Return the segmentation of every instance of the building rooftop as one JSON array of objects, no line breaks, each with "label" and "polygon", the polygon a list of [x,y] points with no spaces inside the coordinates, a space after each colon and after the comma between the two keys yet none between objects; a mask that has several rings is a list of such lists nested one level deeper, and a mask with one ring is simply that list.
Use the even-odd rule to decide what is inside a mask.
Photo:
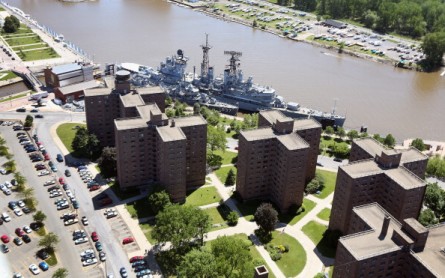
[{"label": "building rooftop", "polygon": [[64,95],[80,91],[94,88],[100,86],[100,85],[101,84],[94,80],[90,80],[92,81],[83,82],[59,88],[59,91]]},{"label": "building rooftop", "polygon": [[294,123],[294,131],[308,129],[317,128],[321,128],[321,124],[317,121],[315,119],[311,118],[312,119],[305,119],[295,120]]},{"label": "building rooftop", "polygon": [[143,105],[145,104],[141,96],[135,91],[131,91],[130,93],[124,95],[120,95],[121,101],[124,107],[134,107],[139,105]]},{"label": "building rooftop", "polygon": [[286,116],[279,111],[277,110],[264,110],[266,111],[261,111],[260,113],[270,124],[271,125],[276,122],[277,118],[278,119],[286,118]]},{"label": "building rooftop", "polygon": [[158,106],[154,103],[147,103],[147,104],[136,107],[137,110],[140,116],[147,122],[151,120],[151,115],[152,113],[157,114],[161,114],[162,116],[161,115],[162,120],[165,120],[169,118],[163,113],[161,111]]},{"label": "building rooftop", "polygon": [[364,160],[356,162],[353,162],[347,165],[341,166],[340,166],[350,177],[355,178],[379,174],[383,172],[383,171],[373,159],[368,159],[370,160]]},{"label": "building rooftop", "polygon": [[398,167],[398,168],[386,170],[384,171],[387,176],[393,180],[398,184],[404,188],[406,189],[410,189],[425,186],[425,182],[409,171],[406,168],[402,167]]},{"label": "building rooftop", "polygon": [[[370,228],[369,230],[361,232],[340,238],[340,240],[348,251],[358,260],[364,259],[378,254],[387,253],[402,248],[391,239],[394,231],[396,231],[402,238],[408,242],[413,242],[411,238],[401,231],[401,224],[395,219],[379,205],[377,203],[373,203],[353,208],[353,210],[361,219],[367,223]],[[383,223],[385,216],[389,216],[390,218],[389,226],[385,237],[381,236],[381,234]]]},{"label": "building rooftop", "polygon": [[401,163],[405,163],[422,160],[428,159],[428,156],[426,155],[414,148],[410,148],[410,149],[401,151],[402,155],[401,159]]},{"label": "building rooftop", "polygon": [[186,136],[185,135],[181,129],[177,127],[165,126],[160,126],[162,127],[157,127],[157,129],[158,133],[164,142],[172,141],[185,140],[186,140]]},{"label": "building rooftop", "polygon": [[67,64],[55,66],[50,70],[55,74],[61,74],[70,72],[78,70],[81,70],[82,66],[76,63],[71,63],[73,64]]},{"label": "building rooftop", "polygon": [[147,121],[139,117],[135,117],[133,118],[126,118],[116,119],[114,120],[115,124],[117,130],[127,130],[131,129],[147,127]]},{"label": "building rooftop", "polygon": [[359,146],[371,156],[374,157],[377,155],[380,155],[382,151],[386,149],[384,146],[374,139],[372,138],[365,138],[361,139],[355,139],[354,142],[355,143]]},{"label": "building rooftop", "polygon": [[193,115],[195,116],[190,116],[184,117],[174,118],[175,122],[175,125],[178,127],[183,127],[199,125],[206,125],[207,123],[205,119],[200,115]]},{"label": "building rooftop", "polygon": [[94,89],[88,89],[84,91],[85,96],[91,97],[94,96],[98,96],[109,95],[111,92],[112,91],[108,88],[96,88]]},{"label": "building rooftop", "polygon": [[157,86],[155,87],[150,87],[138,88],[137,91],[140,95],[142,95],[157,94],[164,93],[164,91],[161,87]]},{"label": "building rooftop", "polygon": [[295,134],[289,134],[285,135],[277,136],[278,141],[282,143],[287,149],[291,150],[295,150],[300,149],[309,148],[309,144],[299,136]]},{"label": "building rooftop", "polygon": [[419,260],[438,277],[442,277],[445,273],[445,251],[440,250],[445,247],[445,223],[443,223],[438,225],[428,228],[429,232],[425,247],[422,252],[414,253],[412,254],[415,258]]},{"label": "building rooftop", "polygon": [[265,127],[267,128],[261,128],[250,130],[241,131],[240,134],[245,137],[246,140],[248,141],[252,141],[268,139],[274,138],[277,136],[270,127]]}]

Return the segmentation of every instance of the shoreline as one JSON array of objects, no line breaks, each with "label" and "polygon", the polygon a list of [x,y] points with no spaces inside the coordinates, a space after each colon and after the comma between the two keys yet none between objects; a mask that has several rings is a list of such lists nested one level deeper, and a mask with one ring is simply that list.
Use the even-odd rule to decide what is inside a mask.
[{"label": "shoreline", "polygon": [[[214,18],[220,20],[240,24],[258,31],[267,32],[274,35],[284,39],[288,39],[297,42],[306,43],[316,47],[329,50],[338,54],[345,54],[354,57],[366,60],[383,64],[387,64],[396,67],[399,61],[386,56],[386,58],[382,58],[375,56],[357,52],[347,49],[343,49],[342,53],[338,53],[339,47],[332,46],[319,43],[315,41],[304,39],[309,36],[307,36],[304,38],[291,38],[284,36],[278,32],[270,29],[264,29],[256,27],[253,27],[251,23],[240,19],[233,16],[227,13],[222,12],[219,14],[209,11],[210,7],[196,6],[190,5],[187,3],[183,3],[176,0],[165,0],[169,3],[174,4],[180,7],[187,8],[194,10],[203,14]],[[413,67],[403,67],[404,69],[411,70],[417,70]]]}]

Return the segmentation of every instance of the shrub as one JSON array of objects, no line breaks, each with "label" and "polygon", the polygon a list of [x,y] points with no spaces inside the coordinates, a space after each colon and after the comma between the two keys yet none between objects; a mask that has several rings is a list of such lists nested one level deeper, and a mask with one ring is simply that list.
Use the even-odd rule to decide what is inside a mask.
[{"label": "shrub", "polygon": [[284,245],[285,251],[283,252],[289,252],[290,248],[291,247],[287,244]]},{"label": "shrub", "polygon": [[238,214],[239,213],[234,212],[236,211],[231,211],[227,216],[227,220],[229,225],[232,226],[236,226],[238,222],[239,217]]},{"label": "shrub", "polygon": [[282,257],[280,253],[276,252],[277,253],[271,254],[271,258],[273,261],[277,261],[281,259],[281,257]]}]

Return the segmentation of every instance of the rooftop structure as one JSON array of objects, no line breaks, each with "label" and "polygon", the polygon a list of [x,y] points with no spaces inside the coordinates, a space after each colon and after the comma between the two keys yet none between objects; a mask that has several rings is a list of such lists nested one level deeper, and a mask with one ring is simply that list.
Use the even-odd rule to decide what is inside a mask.
[{"label": "rooftop structure", "polygon": [[428,228],[424,227],[413,218],[404,219],[401,223],[391,215],[377,203],[373,203],[355,207],[350,221],[349,235],[339,239],[333,276],[334,277],[441,277],[445,272],[445,253],[442,249],[445,241],[445,225],[439,225]]}]

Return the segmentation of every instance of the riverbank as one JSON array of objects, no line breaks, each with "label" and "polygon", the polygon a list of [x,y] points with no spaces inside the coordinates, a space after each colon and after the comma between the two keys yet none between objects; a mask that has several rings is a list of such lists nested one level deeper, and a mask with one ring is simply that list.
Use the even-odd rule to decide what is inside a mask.
[{"label": "riverbank", "polygon": [[[330,29],[321,25],[316,19],[315,15],[308,15],[304,13],[297,14],[297,11],[288,9],[284,7],[268,3],[254,4],[256,3],[244,4],[240,2],[229,2],[225,0],[220,1],[215,4],[209,4],[201,8],[197,8],[207,2],[198,2],[189,5],[179,0],[167,1],[179,6],[193,9],[206,15],[223,21],[236,23],[262,31],[287,39],[297,42],[302,42],[333,51],[334,52],[393,66],[400,66],[406,69],[419,70],[415,61],[419,61],[422,54],[414,52],[419,50],[420,42],[415,43],[392,37],[385,38],[372,34],[372,30],[365,29],[361,27],[350,25],[348,37],[343,31],[342,36],[336,36],[335,33],[329,35]],[[327,35],[330,41],[317,41],[309,39],[320,34]],[[411,47],[410,51],[402,49],[402,53],[408,53],[413,52],[412,56],[400,54],[400,51],[395,51],[399,46],[405,48]],[[353,38],[354,34],[363,34],[363,38],[368,34],[368,39],[362,39],[356,42],[358,35]],[[303,24],[303,28],[298,28],[298,31],[288,31],[299,24]],[[363,45],[360,49],[353,45]],[[265,16],[259,17],[257,16],[265,14]],[[374,45],[375,40],[379,42]],[[350,39],[348,43],[346,39]]]}]

